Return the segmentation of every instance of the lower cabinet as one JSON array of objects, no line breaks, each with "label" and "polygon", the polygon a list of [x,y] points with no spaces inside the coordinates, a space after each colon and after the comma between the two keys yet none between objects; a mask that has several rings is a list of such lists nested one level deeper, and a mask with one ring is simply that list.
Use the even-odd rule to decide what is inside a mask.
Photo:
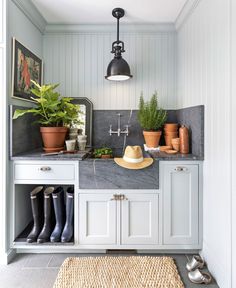
[{"label": "lower cabinet", "polygon": [[180,164],[164,164],[163,167],[163,240],[163,244],[182,245],[197,245],[199,242],[199,230],[200,232],[199,213],[200,206],[199,199],[199,165],[189,164]]},{"label": "lower cabinet", "polygon": [[120,244],[122,245],[137,244],[143,245],[158,244],[159,215],[158,202],[158,194],[135,194],[131,193],[123,194],[113,194],[111,193],[105,194],[97,192],[96,194],[79,194],[79,243],[82,244],[109,244],[113,245]]},{"label": "lower cabinet", "polygon": [[152,244],[154,245],[158,243],[159,215],[158,194],[131,194],[127,196],[127,200],[121,202],[121,244]]},{"label": "lower cabinet", "polygon": [[94,194],[80,194],[79,197],[79,244],[89,244],[93,245],[100,244],[116,244],[117,238],[117,233],[116,235],[117,227],[117,201],[112,200],[112,194],[107,194],[98,193]]}]

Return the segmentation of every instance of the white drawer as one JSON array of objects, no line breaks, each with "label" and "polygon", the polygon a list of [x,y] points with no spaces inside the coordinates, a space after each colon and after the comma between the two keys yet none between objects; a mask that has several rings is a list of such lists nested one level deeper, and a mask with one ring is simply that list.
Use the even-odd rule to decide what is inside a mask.
[{"label": "white drawer", "polygon": [[74,180],[75,178],[75,166],[72,164],[47,164],[44,163],[40,164],[15,164],[14,167],[14,176],[15,180]]}]

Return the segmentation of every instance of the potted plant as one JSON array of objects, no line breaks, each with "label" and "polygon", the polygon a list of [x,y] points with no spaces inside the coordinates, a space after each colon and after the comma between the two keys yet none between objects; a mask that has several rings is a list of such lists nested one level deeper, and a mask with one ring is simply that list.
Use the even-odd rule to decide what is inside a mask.
[{"label": "potted plant", "polygon": [[111,148],[103,147],[104,148],[99,148],[94,150],[94,154],[95,158],[112,158],[113,152],[112,154],[112,150]]},{"label": "potted plant", "polygon": [[53,85],[44,85],[40,86],[37,82],[31,81],[35,86],[31,90],[35,97],[31,97],[35,102],[37,106],[29,109],[22,110],[18,109],[14,112],[13,119],[23,116],[28,113],[33,114],[36,118],[35,122],[41,124],[40,130],[42,138],[44,145],[44,150],[47,152],[51,152],[60,151],[64,149],[64,143],[66,135],[68,130],[68,126],[72,123],[78,121],[78,113],[80,113],[80,109],[78,105],[71,103],[72,98],[60,97],[60,94],[54,90],[58,87],[59,84]]},{"label": "potted plant", "polygon": [[167,118],[167,113],[163,109],[159,108],[157,97],[157,92],[155,91],[150,100],[150,101],[145,102],[143,96],[143,94],[141,94],[140,98],[138,115],[138,119],[140,124],[143,129],[143,133],[147,147],[154,148],[158,147],[159,146],[160,138],[162,133],[160,129],[163,125],[165,122]]}]

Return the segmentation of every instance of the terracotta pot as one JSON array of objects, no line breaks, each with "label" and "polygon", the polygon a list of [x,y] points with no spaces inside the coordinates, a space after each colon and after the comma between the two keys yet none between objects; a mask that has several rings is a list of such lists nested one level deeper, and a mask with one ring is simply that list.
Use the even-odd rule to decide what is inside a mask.
[{"label": "terracotta pot", "polygon": [[173,138],[172,140],[172,144],[180,144],[180,138]]},{"label": "terracotta pot", "polygon": [[177,151],[177,153],[180,149],[180,144],[172,143],[173,149]]},{"label": "terracotta pot", "polygon": [[143,133],[147,147],[151,148],[155,148],[159,146],[160,139],[162,132],[160,131],[143,131]]},{"label": "terracotta pot", "polygon": [[65,139],[68,129],[67,127],[40,127],[40,131],[41,133],[44,146],[44,150],[47,152],[55,152],[60,151],[64,149],[64,145]]},{"label": "terracotta pot", "polygon": [[172,142],[171,144],[172,136],[169,136],[165,135],[164,138],[165,138],[165,142],[166,146],[170,146],[172,149]]},{"label": "terracotta pot", "polygon": [[177,138],[178,134],[177,130],[176,132],[173,132],[165,131],[165,135],[168,136],[172,136],[172,138]]},{"label": "terracotta pot", "polygon": [[103,159],[108,159],[113,157],[109,154],[103,154],[105,155],[101,155],[102,160]]},{"label": "terracotta pot", "polygon": [[171,131],[169,132],[173,131],[174,132],[178,130],[178,124],[176,123],[166,123],[164,126],[165,131]]},{"label": "terracotta pot", "polygon": [[172,140],[173,140],[174,138],[175,140],[177,135],[173,134],[168,135],[170,134],[166,135],[165,136],[165,142],[167,146],[171,146],[172,148]]}]

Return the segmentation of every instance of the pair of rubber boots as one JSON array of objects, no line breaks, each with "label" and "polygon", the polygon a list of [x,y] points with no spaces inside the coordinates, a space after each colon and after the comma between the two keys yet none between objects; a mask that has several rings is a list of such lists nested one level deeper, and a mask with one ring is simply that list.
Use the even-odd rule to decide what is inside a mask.
[{"label": "pair of rubber boots", "polygon": [[31,204],[34,224],[32,229],[30,233],[27,238],[28,243],[36,242],[40,243],[51,242],[70,242],[73,236],[74,205],[74,191],[73,187],[69,187],[66,192],[66,208],[64,202],[64,190],[61,186],[56,188],[52,187],[47,187],[43,192],[44,186],[38,186],[30,193],[31,199]]}]

